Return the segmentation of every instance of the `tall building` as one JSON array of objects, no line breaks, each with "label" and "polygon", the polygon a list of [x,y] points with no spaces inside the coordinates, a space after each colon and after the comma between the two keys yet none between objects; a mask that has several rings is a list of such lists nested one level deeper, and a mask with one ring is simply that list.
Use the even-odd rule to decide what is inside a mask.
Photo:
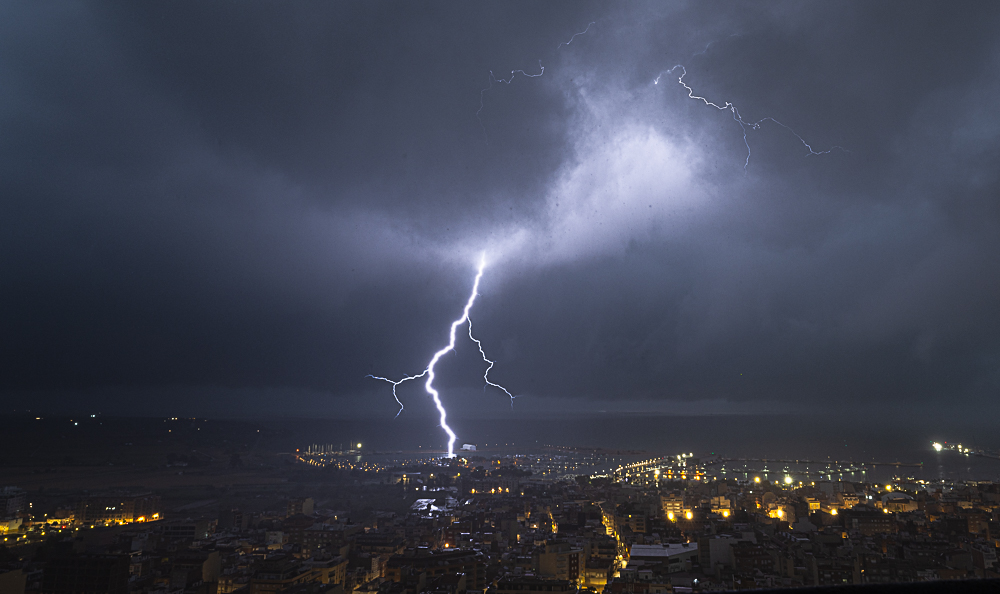
[{"label": "tall building", "polygon": [[661,496],[661,505],[664,517],[673,520],[683,518],[684,508],[684,500],[682,495],[678,492],[674,492],[669,494]]},{"label": "tall building", "polygon": [[308,515],[312,515],[314,511],[314,499],[306,497],[308,498],[293,498],[289,499],[287,509],[287,516],[291,516],[299,514]]},{"label": "tall building", "polygon": [[160,497],[149,493],[110,492],[81,499],[77,505],[74,522],[80,525],[92,525],[125,524],[136,522],[143,522],[159,520],[160,515]]},{"label": "tall building", "polygon": [[388,560],[385,570],[385,575],[391,582],[401,582],[407,573],[426,573],[426,579],[430,580],[439,576],[457,574],[465,574],[468,588],[483,591],[486,587],[486,570],[483,553],[475,551],[449,551],[445,552],[426,553],[413,556],[395,555]]},{"label": "tall building", "polygon": [[536,559],[538,576],[550,579],[567,580],[575,584],[580,580],[582,562],[584,553],[582,549],[575,548],[565,541],[550,541],[545,544],[544,552],[538,552]]},{"label": "tall building", "polygon": [[26,509],[26,493],[24,490],[14,486],[8,486],[0,489],[0,520],[10,519],[15,517]]},{"label": "tall building", "polygon": [[218,527],[220,529],[233,529],[237,531],[244,531],[248,528],[249,520],[249,515],[236,508],[226,510],[220,512]]}]

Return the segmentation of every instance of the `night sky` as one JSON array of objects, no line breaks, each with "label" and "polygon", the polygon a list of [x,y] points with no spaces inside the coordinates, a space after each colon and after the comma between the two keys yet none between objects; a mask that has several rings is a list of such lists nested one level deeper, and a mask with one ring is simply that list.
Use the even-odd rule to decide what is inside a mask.
[{"label": "night sky", "polygon": [[[438,365],[438,386],[455,415],[535,415],[569,411],[758,412],[833,412],[863,409],[895,419],[901,411],[1000,413],[1000,4],[993,2],[792,2],[501,2],[177,2],[139,3],[7,2],[0,7],[0,399],[1,408],[113,414],[395,416],[390,385],[364,377],[419,374],[461,314],[482,251],[489,260],[472,316],[477,336],[496,364],[489,377],[519,395],[512,409],[504,393],[483,387],[484,362],[467,338]],[[746,123],[774,117],[744,131],[731,113],[689,98],[673,66],[682,64],[693,93],[723,106],[731,101]],[[415,382],[399,391],[413,418],[432,413],[428,399]]]}]

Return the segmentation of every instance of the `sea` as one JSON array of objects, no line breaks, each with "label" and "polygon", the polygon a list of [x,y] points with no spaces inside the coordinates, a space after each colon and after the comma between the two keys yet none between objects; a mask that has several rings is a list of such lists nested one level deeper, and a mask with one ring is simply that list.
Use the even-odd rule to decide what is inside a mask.
[{"label": "sea", "polygon": [[[457,435],[456,451],[464,444],[475,445],[478,455],[536,455],[548,452],[599,449],[623,462],[684,454],[704,459],[744,459],[751,470],[769,464],[771,469],[811,467],[813,471],[830,462],[843,469],[853,464],[866,466],[864,474],[838,477],[842,480],[868,481],[905,480],[986,480],[1000,482],[1000,459],[964,454],[948,450],[936,451],[932,443],[962,443],[995,451],[1000,450],[1000,436],[990,419],[954,420],[928,419],[904,421],[874,416],[781,414],[676,416],[661,414],[599,414],[558,418],[450,419],[449,424]],[[447,435],[435,418],[402,417],[379,419],[290,419],[272,418],[264,421],[280,447],[302,449],[315,445],[348,450],[360,443],[365,456],[439,457],[446,452]]]}]

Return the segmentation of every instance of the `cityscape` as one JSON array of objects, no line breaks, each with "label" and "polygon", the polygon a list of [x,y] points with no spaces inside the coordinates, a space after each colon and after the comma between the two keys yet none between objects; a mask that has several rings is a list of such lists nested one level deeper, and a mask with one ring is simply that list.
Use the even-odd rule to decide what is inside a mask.
[{"label": "cityscape", "polygon": [[1000,590],[1000,5],[996,0],[548,0],[541,2],[426,0],[156,0],[104,2],[0,2],[0,594],[675,594],[754,591],[769,594],[998,594]]},{"label": "cityscape", "polygon": [[[464,444],[460,452],[378,452],[357,441],[334,444],[302,444],[292,452],[240,452],[222,444],[261,434],[262,426],[204,419],[169,418],[159,422],[179,444],[201,444],[185,453],[152,453],[153,443],[129,442],[140,449],[123,476],[148,476],[159,488],[115,487],[60,488],[58,467],[26,474],[31,486],[0,486],[0,591],[21,593],[78,591],[144,594],[376,593],[401,594],[478,592],[503,594],[557,592],[595,594],[697,592],[981,580],[1000,578],[996,553],[1000,538],[1000,481],[920,478],[924,463],[738,458],[711,451],[670,453],[543,445],[524,452],[508,444]],[[927,441],[927,455],[951,461],[988,452]],[[212,426],[227,438],[206,442],[200,429]]]}]

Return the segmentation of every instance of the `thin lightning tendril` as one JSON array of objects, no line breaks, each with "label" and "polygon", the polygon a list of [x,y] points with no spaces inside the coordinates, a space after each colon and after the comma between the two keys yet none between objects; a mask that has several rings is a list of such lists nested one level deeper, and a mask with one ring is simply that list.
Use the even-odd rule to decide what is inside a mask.
[{"label": "thin lightning tendril", "polygon": [[399,416],[403,412],[404,407],[397,394],[396,387],[407,381],[419,378],[425,376],[428,372],[427,368],[420,374],[406,377],[397,381],[383,377],[375,376],[370,374],[365,377],[385,381],[393,385],[392,392],[394,397],[400,408],[394,418]]},{"label": "thin lightning tendril", "polygon": [[488,377],[489,371],[495,366],[495,361],[488,359],[483,349],[481,342],[472,335],[472,322],[470,317],[468,323],[469,338],[477,344],[483,360],[489,364],[483,376],[485,381],[484,392],[489,385],[499,389],[510,397],[511,408],[516,397],[512,394],[504,387],[489,380]]},{"label": "thin lightning tendril", "polygon": [[457,320],[453,321],[450,328],[448,345],[435,353],[425,369],[419,374],[405,377],[399,381],[368,374],[368,377],[388,382],[393,386],[393,395],[400,407],[396,417],[403,411],[403,405],[396,392],[396,388],[402,383],[426,376],[425,390],[430,394],[439,413],[441,426],[449,436],[448,449],[448,457],[454,457],[454,446],[457,436],[447,423],[447,413],[440,399],[439,393],[433,386],[435,375],[435,367],[441,357],[454,349],[455,345],[457,328],[463,324],[468,323],[469,329],[469,337],[476,343],[483,358],[490,365],[483,376],[487,384],[498,388],[508,395],[513,403],[514,396],[506,389],[488,380],[488,374],[495,363],[486,357],[480,341],[472,336],[471,323],[469,313],[478,295],[478,287],[484,271],[486,262],[484,253],[481,257],[470,295],[464,307],[462,316]]},{"label": "thin lightning tendril", "polygon": [[748,122],[743,119],[735,105],[727,101],[722,105],[713,102],[704,97],[695,95],[693,89],[683,80],[687,73],[685,67],[681,65],[677,65],[672,68],[659,74],[654,80],[654,86],[658,84],[664,73],[672,73],[679,68],[682,74],[678,77],[678,83],[687,90],[689,98],[702,101],[707,106],[715,107],[719,110],[729,110],[732,114],[735,121],[740,125],[743,132],[743,138],[748,151],[743,171],[746,173],[751,154],[751,150],[747,136],[748,129],[756,131],[760,129],[763,122],[770,121],[784,128],[797,138],[808,151],[804,156],[829,154],[836,149],[846,152],[850,152],[838,145],[834,145],[829,150],[817,151],[790,127],[771,117],[766,117],[754,122]]},{"label": "thin lightning tendril", "polygon": [[[540,59],[539,64],[540,72],[537,74],[529,74],[520,69],[511,71],[511,75],[506,79],[501,78],[497,79],[491,69],[488,80],[488,86],[480,91],[480,106],[476,113],[476,116],[483,130],[487,143],[489,142],[487,132],[484,124],[481,118],[481,112],[483,111],[485,103],[484,101],[485,93],[492,89],[494,83],[501,83],[509,85],[513,80],[516,74],[520,74],[528,78],[534,78],[541,77],[545,72]],[[561,43],[557,46],[557,50],[569,45],[574,41],[576,37],[586,34],[596,22],[590,22],[584,31],[575,34],[566,42]]]},{"label": "thin lightning tendril", "polygon": [[476,113],[476,116],[482,128],[488,143],[488,138],[485,126],[480,116],[484,108],[484,101],[485,93],[493,88],[493,82],[509,85],[514,79],[515,75],[520,74],[528,78],[534,78],[541,77],[544,73],[545,68],[539,59],[539,64],[540,72],[537,74],[529,74],[521,69],[511,71],[511,75],[506,79],[501,78],[497,79],[491,69],[488,80],[489,86],[481,90],[480,97],[481,101],[480,106]]},{"label": "thin lightning tendril", "polygon": [[[711,46],[715,44],[720,42],[720,40],[713,40],[706,44],[705,48],[701,51],[691,55],[691,56],[705,55],[708,51]],[[730,38],[743,36],[739,33],[733,33],[728,36]]]},{"label": "thin lightning tendril", "polygon": [[585,30],[581,32],[575,34],[571,37],[569,41],[561,43],[557,46],[557,50],[562,48],[561,47],[565,45],[567,46],[571,44],[576,37],[584,34],[588,32],[591,26],[593,26],[596,22],[590,22]]}]

